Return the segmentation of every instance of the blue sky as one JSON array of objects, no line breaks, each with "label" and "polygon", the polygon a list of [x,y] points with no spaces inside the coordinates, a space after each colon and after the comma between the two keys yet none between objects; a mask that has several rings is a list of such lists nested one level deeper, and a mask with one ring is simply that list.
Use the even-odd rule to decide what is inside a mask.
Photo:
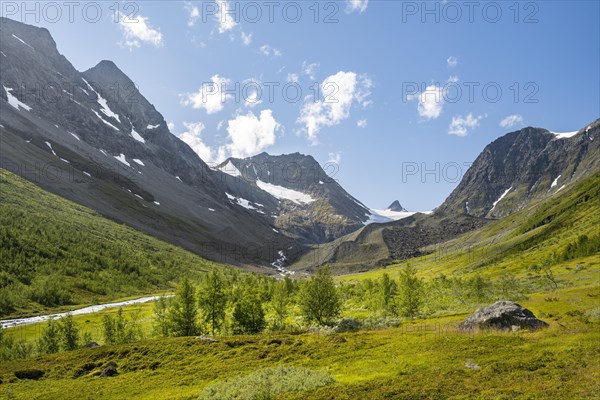
[{"label": "blue sky", "polygon": [[[83,17],[82,6],[75,8],[71,22],[66,8],[58,19],[40,3],[38,22],[33,15],[9,15],[3,4],[2,15],[49,29],[63,54],[80,70],[88,69],[104,58],[113,60],[138,86],[143,95],[172,123],[172,132],[188,142],[208,162],[216,162],[227,156],[246,156],[265,151],[274,154],[297,152],[313,155],[320,163],[337,162],[335,178],[352,194],[372,208],[383,208],[397,198],[409,210],[430,210],[441,203],[485,145],[501,135],[531,125],[558,132],[575,131],[600,116],[600,82],[599,1],[494,2],[426,2],[415,2],[354,0],[331,2],[275,2],[271,22],[266,2],[218,2],[178,2],[174,1],[102,2],[102,17],[93,23],[94,9],[88,6],[88,21]],[[262,88],[261,102],[245,102],[255,86]],[[213,93],[220,83],[230,90],[228,98]],[[221,18],[212,12],[220,7],[235,11]],[[268,101],[268,85],[274,85],[273,101]],[[297,5],[303,14],[295,23]],[[299,87],[303,95],[291,102]],[[252,22],[258,8],[263,16]],[[315,96],[316,87],[327,99]],[[133,11],[135,22],[124,15]],[[288,99],[282,89],[287,83]]]}]

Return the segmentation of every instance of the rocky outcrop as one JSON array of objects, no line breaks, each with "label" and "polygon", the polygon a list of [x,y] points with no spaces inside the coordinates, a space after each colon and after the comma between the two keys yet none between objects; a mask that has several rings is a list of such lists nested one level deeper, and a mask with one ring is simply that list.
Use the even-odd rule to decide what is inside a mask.
[{"label": "rocky outcrop", "polygon": [[408,212],[408,210],[403,207],[398,200],[396,200],[389,206],[388,206],[386,210],[388,211],[399,212]]},{"label": "rocky outcrop", "polygon": [[489,306],[477,310],[459,325],[459,329],[464,330],[485,329],[508,330],[514,331],[522,329],[536,330],[548,326],[547,323],[536,318],[534,314],[529,310],[516,303],[508,301],[499,301]]}]

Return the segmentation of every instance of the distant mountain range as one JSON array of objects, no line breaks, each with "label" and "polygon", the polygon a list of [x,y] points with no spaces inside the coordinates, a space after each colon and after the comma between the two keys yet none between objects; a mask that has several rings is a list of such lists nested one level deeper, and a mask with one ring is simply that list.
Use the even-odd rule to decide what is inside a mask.
[{"label": "distant mountain range", "polygon": [[[91,208],[112,219],[216,261],[239,265],[260,265],[267,273],[291,265],[296,270],[309,271],[324,263],[334,264],[350,270],[370,267],[421,254],[424,246],[443,241],[512,213],[535,201],[552,196],[567,186],[599,169],[599,120],[572,134],[554,134],[542,128],[526,128],[503,136],[486,147],[445,202],[431,214],[409,212],[396,200],[386,210],[371,210],[351,195],[336,181],[330,178],[314,158],[299,153],[275,156],[264,153],[245,159],[231,158],[211,169],[190,147],[171,133],[163,116],[139,91],[131,79],[112,62],[105,60],[85,72],[78,72],[59,51],[48,30],[1,18],[0,25],[1,52],[0,57],[0,166],[33,182],[44,189]],[[400,182],[389,182],[400,188]]]}]

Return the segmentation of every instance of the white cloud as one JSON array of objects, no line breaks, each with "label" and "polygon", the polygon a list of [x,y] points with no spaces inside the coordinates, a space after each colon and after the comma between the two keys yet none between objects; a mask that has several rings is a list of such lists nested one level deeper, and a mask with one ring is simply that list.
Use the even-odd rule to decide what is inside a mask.
[{"label": "white cloud", "polygon": [[273,117],[272,110],[262,110],[258,118],[254,113],[249,112],[245,115],[239,115],[234,119],[228,121],[227,131],[229,135],[230,142],[226,146],[229,153],[234,157],[245,158],[257,154],[275,143],[276,137],[276,132],[281,129],[281,125]]},{"label": "white cloud", "polygon": [[305,61],[302,64],[302,72],[306,75],[312,80],[314,81],[316,79],[315,75],[316,71],[320,68],[320,63],[310,63],[310,64]]},{"label": "white cloud", "polygon": [[245,32],[241,32],[241,36],[240,36],[243,43],[243,44],[247,46],[248,45],[252,42],[252,33],[246,34]]},{"label": "white cloud", "polygon": [[360,13],[362,13],[367,10],[368,2],[370,0],[346,0],[346,12],[351,13],[357,11]]},{"label": "white cloud", "polygon": [[328,159],[327,163],[331,163],[339,165],[341,160],[341,151],[336,151],[338,152],[329,152],[328,155]]},{"label": "white cloud", "polygon": [[249,108],[253,108],[258,105],[262,103],[263,101],[259,99],[257,91],[253,89],[251,89],[251,90],[247,95],[245,101],[245,106]]},{"label": "white cloud", "polygon": [[226,121],[222,120],[218,122],[217,127],[217,131],[220,131],[224,125],[225,122]]},{"label": "white cloud", "polygon": [[449,77],[447,81],[449,83],[455,83],[459,82],[459,77],[455,75],[453,75]]},{"label": "white cloud", "polygon": [[202,141],[201,134],[205,127],[205,125],[201,122],[183,122],[186,131],[178,136],[181,140],[190,146],[194,152],[196,152],[203,161],[209,164],[218,163],[225,160],[225,149],[222,147],[216,150],[212,149]]},{"label": "white cloud", "polygon": [[208,114],[213,114],[222,110],[226,101],[232,96],[223,92],[223,89],[227,88],[231,81],[229,79],[222,77],[217,74],[211,77],[211,82],[204,82],[197,92],[181,94],[182,99],[181,103],[186,106],[190,106],[195,109],[205,109]]},{"label": "white cloud", "polygon": [[287,78],[287,82],[299,82],[299,77],[297,73],[288,73]]},{"label": "white cloud", "polygon": [[119,13],[119,26],[123,34],[123,40],[119,44],[132,50],[134,48],[139,48],[144,43],[159,47],[163,46],[163,36],[161,32],[153,28],[148,22],[148,18],[140,15],[131,18],[125,14]]},{"label": "white cloud", "polygon": [[362,119],[358,121],[357,122],[357,127],[362,128],[364,128],[363,129],[367,127],[368,123],[367,119]]},{"label": "white cloud", "polygon": [[471,112],[466,117],[458,116],[453,117],[448,129],[449,134],[455,135],[463,137],[467,135],[470,128],[472,130],[478,126],[480,121],[483,117],[479,116],[474,118]]},{"label": "white cloud", "polygon": [[193,27],[200,16],[200,12],[197,6],[194,5],[190,2],[186,1],[185,3],[184,1],[184,7],[185,9],[188,13],[188,21],[187,25],[190,27]]},{"label": "white cloud", "polygon": [[321,86],[322,100],[311,99],[311,96],[307,96],[305,103],[302,108],[298,122],[304,124],[304,130],[308,136],[309,140],[314,144],[318,143],[317,136],[319,131],[324,127],[337,125],[342,121],[349,117],[352,104],[355,102],[365,107],[371,103],[366,99],[370,94],[370,90],[372,83],[369,79],[363,76],[358,77],[356,73],[340,71],[336,74],[328,77],[324,80]]},{"label": "white cloud", "polygon": [[523,122],[523,118],[521,115],[515,114],[517,115],[512,115],[508,116],[501,121],[500,121],[499,125],[504,128],[510,128],[514,126],[515,125],[524,123]]},{"label": "white cloud", "polygon": [[458,65],[458,61],[457,57],[453,56],[449,56],[447,60],[446,59],[448,67],[452,68],[457,66]]},{"label": "white cloud", "polygon": [[167,126],[170,132],[173,133],[175,129],[176,126],[174,122],[171,121],[167,123]]},{"label": "white cloud", "polygon": [[278,49],[274,48],[269,45],[264,45],[259,48],[260,52],[264,55],[268,57],[272,55],[272,56],[277,57],[282,56],[282,52]]},{"label": "white cloud", "polygon": [[428,119],[437,119],[441,114],[443,109],[444,97],[443,88],[435,84],[428,86],[421,94],[407,96],[407,100],[413,100],[418,99],[418,114],[422,117]]},{"label": "white cloud", "polygon": [[233,14],[228,12],[231,9],[228,1],[224,0],[216,0],[216,4],[218,8],[218,11],[215,16],[216,19],[219,24],[219,33],[224,33],[232,30],[237,24],[233,16]]}]

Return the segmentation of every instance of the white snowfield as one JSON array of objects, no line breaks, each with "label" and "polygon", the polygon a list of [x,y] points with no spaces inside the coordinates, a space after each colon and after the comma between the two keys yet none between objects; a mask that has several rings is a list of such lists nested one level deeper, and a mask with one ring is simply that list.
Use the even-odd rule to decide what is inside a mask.
[{"label": "white snowfield", "polygon": [[370,218],[363,224],[366,225],[376,223],[385,223],[400,220],[411,216],[418,213],[427,214],[431,214],[431,211],[414,212],[402,211],[404,212],[399,212],[388,210],[390,209],[382,210],[370,209],[370,214],[364,214]]},{"label": "white snowfield", "polygon": [[556,186],[557,186],[558,182],[558,181],[561,177],[563,175],[559,175],[552,183],[550,188],[552,188]]},{"label": "white snowfield", "polygon": [[282,199],[291,201],[297,204],[306,204],[316,201],[310,195],[297,191],[280,186],[275,185],[257,180],[256,183],[259,188],[270,194],[277,199],[282,200]]},{"label": "white snowfield", "polygon": [[25,109],[26,111],[30,111],[31,107],[26,104],[22,102],[11,93],[13,89],[3,86],[4,89],[7,95],[8,104],[18,110],[21,108]]},{"label": "white snowfield", "polygon": [[264,212],[255,207],[251,204],[252,202],[240,197],[236,197],[226,192],[226,195],[230,201],[234,202],[240,206],[249,210],[253,210],[259,213],[264,214]]},{"label": "white snowfield", "polygon": [[559,133],[550,131],[552,132],[551,133],[555,135],[557,139],[570,138],[574,136],[578,133],[578,131],[570,132]]},{"label": "white snowfield", "polygon": [[[157,300],[161,296],[150,296],[152,297],[147,297],[119,302],[96,305],[91,306],[72,311],[70,313],[72,315],[81,315],[93,313],[103,310],[136,304],[139,304]],[[14,319],[0,320],[0,324],[3,328],[7,328],[33,324],[47,321],[51,317],[57,319],[67,315],[69,313],[57,313],[48,315]],[[165,297],[171,297],[170,295]]]},{"label": "white snowfield", "polygon": [[104,119],[99,113],[92,109],[90,110],[105,124],[118,131],[120,130],[115,126],[109,122]]}]

